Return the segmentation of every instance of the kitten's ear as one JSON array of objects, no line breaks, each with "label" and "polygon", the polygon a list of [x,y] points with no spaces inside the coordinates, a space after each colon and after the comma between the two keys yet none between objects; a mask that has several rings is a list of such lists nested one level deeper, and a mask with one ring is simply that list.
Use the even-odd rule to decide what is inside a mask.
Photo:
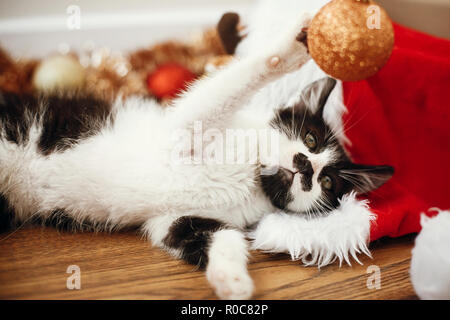
[{"label": "kitten's ear", "polygon": [[334,88],[337,82],[334,78],[327,77],[316,81],[312,83],[305,88],[302,93],[302,98],[305,104],[309,109],[315,113],[322,115],[324,107],[327,101],[329,96]]},{"label": "kitten's ear", "polygon": [[370,192],[380,187],[391,178],[394,172],[394,168],[390,166],[374,166],[366,165],[352,164],[346,168],[339,171],[339,176],[345,180],[351,185],[351,189],[361,194]]}]

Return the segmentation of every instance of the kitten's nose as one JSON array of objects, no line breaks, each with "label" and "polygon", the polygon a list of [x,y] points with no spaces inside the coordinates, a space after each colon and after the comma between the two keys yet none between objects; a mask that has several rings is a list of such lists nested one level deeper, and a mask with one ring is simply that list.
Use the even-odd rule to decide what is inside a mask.
[{"label": "kitten's nose", "polygon": [[311,162],[309,161],[307,156],[301,153],[298,153],[294,155],[293,160],[293,167],[297,169],[301,173],[305,175],[313,175],[314,171]]},{"label": "kitten's nose", "polygon": [[307,192],[312,190],[312,179],[314,172],[311,163],[312,162],[308,160],[308,157],[301,153],[299,153],[293,156],[293,164],[294,168],[298,169],[298,171],[301,175],[301,184],[302,190]]},{"label": "kitten's nose", "polygon": [[320,164],[317,162],[313,162],[315,161],[311,162],[313,170],[313,172],[319,171],[317,170],[320,168]]}]

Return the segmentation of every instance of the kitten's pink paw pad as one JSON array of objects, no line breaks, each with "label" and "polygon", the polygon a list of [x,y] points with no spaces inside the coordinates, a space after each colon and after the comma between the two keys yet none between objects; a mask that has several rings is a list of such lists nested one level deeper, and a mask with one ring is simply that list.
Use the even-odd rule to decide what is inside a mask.
[{"label": "kitten's pink paw pad", "polygon": [[232,264],[226,264],[226,266],[217,267],[209,266],[207,269],[207,277],[212,286],[215,290],[215,292],[219,298],[229,300],[235,300],[248,299],[251,297],[253,290],[253,282],[248,274],[247,270],[240,268],[242,267],[237,268]]},{"label": "kitten's pink paw pad", "polygon": [[277,66],[280,62],[280,58],[278,56],[274,56],[270,58],[268,62],[269,67],[273,67],[272,68]]}]

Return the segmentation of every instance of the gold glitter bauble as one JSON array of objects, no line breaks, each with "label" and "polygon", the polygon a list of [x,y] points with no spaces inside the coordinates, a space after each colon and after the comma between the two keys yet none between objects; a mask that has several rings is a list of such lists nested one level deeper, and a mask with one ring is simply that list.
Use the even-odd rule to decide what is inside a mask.
[{"label": "gold glitter bauble", "polygon": [[367,78],[375,74],[387,61],[391,54],[394,42],[394,33],[391,21],[384,9],[373,1],[355,0],[333,0],[322,8],[313,19],[308,30],[308,46],[311,56],[324,72],[335,78],[345,81],[355,81]]}]

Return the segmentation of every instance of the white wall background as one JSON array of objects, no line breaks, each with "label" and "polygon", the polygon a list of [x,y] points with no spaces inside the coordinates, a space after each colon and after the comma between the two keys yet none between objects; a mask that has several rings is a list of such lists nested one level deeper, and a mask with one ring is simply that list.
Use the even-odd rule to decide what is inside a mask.
[{"label": "white wall background", "polygon": [[[35,56],[42,56],[68,46],[75,49],[80,49],[87,45],[105,46],[114,51],[126,51],[149,45],[154,42],[171,38],[183,39],[209,26],[214,26],[218,21],[223,13],[227,11],[235,11],[245,15],[249,7],[255,0],[119,0],[43,0],[39,1],[21,0],[0,0],[0,45],[16,56],[26,57]],[[81,14],[81,26],[79,30],[67,28],[68,16],[67,9],[73,5],[79,6]]]}]

